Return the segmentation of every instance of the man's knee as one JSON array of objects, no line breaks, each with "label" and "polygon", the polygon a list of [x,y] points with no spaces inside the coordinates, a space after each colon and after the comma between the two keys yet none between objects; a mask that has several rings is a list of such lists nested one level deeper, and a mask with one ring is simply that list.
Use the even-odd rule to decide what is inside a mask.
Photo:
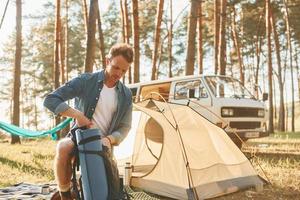
[{"label": "man's knee", "polygon": [[74,150],[75,145],[74,145],[73,141],[69,138],[65,138],[61,140],[60,140],[57,145],[56,148],[56,156],[60,158],[70,158],[72,157],[72,153]]}]

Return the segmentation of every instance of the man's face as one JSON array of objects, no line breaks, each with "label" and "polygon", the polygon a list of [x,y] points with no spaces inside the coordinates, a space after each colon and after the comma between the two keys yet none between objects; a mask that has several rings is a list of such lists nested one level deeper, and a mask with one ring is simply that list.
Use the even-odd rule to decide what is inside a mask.
[{"label": "man's face", "polygon": [[129,68],[130,67],[130,63],[127,62],[125,58],[121,55],[106,60],[107,64],[106,70],[108,77],[106,78],[110,79],[108,80],[115,83],[123,77]]}]

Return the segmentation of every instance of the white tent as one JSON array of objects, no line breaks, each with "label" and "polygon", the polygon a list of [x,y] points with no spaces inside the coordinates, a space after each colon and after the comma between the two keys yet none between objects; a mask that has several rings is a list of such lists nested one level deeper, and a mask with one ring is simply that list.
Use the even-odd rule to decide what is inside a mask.
[{"label": "white tent", "polygon": [[240,151],[223,130],[208,121],[188,106],[165,103],[150,99],[134,105],[133,127],[129,135],[121,145],[115,148],[114,152],[117,159],[121,174],[125,162],[130,162],[133,167],[131,185],[152,193],[181,200],[186,199],[203,199],[210,198],[222,195],[246,188],[257,186],[262,186],[263,183],[244,154]]}]

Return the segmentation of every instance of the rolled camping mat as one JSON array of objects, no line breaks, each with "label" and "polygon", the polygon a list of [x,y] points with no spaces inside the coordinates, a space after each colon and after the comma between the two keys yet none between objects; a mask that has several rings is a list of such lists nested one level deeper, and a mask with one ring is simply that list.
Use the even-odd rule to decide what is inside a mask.
[{"label": "rolled camping mat", "polygon": [[106,174],[104,162],[101,153],[103,151],[103,147],[101,141],[100,142],[101,137],[101,133],[99,129],[88,129],[84,130],[78,129],[75,131],[78,148],[80,165],[80,170],[82,178],[82,186],[84,197],[84,199],[91,200],[106,200],[108,196],[108,187]]}]

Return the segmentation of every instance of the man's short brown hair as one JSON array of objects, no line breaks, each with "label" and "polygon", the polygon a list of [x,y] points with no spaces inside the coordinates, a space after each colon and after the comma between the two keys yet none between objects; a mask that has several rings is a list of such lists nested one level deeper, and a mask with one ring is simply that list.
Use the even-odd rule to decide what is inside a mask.
[{"label": "man's short brown hair", "polygon": [[108,55],[107,56],[108,59],[111,59],[115,57],[120,55],[123,56],[128,63],[132,63],[133,61],[133,50],[131,46],[125,43],[120,43],[112,46],[110,50]]}]

